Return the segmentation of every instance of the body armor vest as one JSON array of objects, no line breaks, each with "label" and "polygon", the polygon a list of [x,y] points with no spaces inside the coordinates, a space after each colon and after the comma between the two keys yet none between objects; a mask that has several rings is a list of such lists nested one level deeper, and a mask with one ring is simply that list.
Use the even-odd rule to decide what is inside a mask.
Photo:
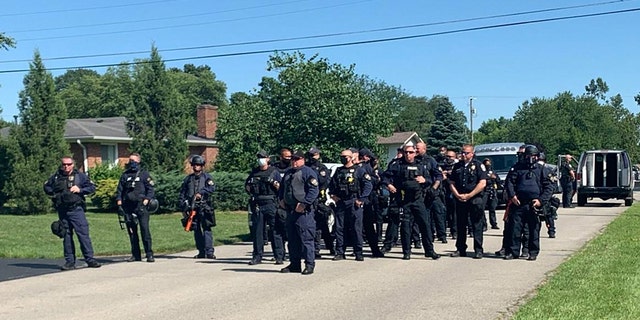
[{"label": "body armor vest", "polygon": [[123,193],[125,194],[125,200],[133,202],[139,202],[142,198],[142,196],[145,192],[144,188],[144,184],[140,178],[140,170],[134,171],[125,172],[124,177],[125,175],[125,180]]},{"label": "body armor vest", "polygon": [[59,195],[59,205],[70,207],[76,205],[80,205],[84,201],[84,197],[79,194],[73,193],[69,191],[72,186],[76,185],[76,175],[74,171],[73,173],[67,176],[58,173],[55,177],[54,191],[55,189]]},{"label": "body armor vest", "polygon": [[258,170],[251,175],[253,176],[249,179],[248,184],[251,195],[257,199],[255,200],[272,200],[277,196],[277,192],[273,186],[273,180],[272,178],[273,172],[277,169],[273,167],[270,167],[266,170]]},{"label": "body armor vest", "polygon": [[356,167],[354,166],[349,168],[343,167],[339,168],[335,174],[337,177],[337,188],[339,189],[333,192],[340,198],[344,200],[350,199],[356,197],[358,197],[360,189],[359,186],[359,182],[356,176]]},{"label": "body armor vest", "polygon": [[287,176],[284,182],[284,201],[287,205],[292,207],[296,205],[300,202],[304,202],[305,196],[305,187],[303,178],[301,170],[296,170],[295,172]]}]

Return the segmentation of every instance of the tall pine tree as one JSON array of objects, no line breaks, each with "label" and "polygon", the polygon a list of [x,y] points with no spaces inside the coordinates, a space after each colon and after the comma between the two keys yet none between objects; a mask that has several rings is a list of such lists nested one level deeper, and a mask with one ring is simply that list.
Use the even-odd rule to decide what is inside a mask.
[{"label": "tall pine tree", "polygon": [[7,156],[11,166],[11,173],[3,191],[15,204],[19,213],[28,214],[40,213],[50,210],[51,204],[44,193],[42,185],[50,175],[56,171],[61,157],[69,154],[68,144],[63,140],[66,116],[66,111],[63,105],[56,97],[54,80],[51,74],[46,70],[39,53],[36,51],[28,73],[23,80],[24,88],[20,93],[18,106],[19,110],[20,125],[13,127],[8,140]]},{"label": "tall pine tree", "polygon": [[469,140],[466,135],[467,130],[465,126],[466,118],[461,111],[457,111],[447,97],[441,96],[435,96],[428,100],[428,105],[434,108],[434,112],[435,120],[431,126],[427,140],[428,147],[431,154],[435,154],[437,149],[441,146],[445,146],[450,149],[459,150],[461,146]]},{"label": "tall pine tree", "polygon": [[[141,155],[143,163],[149,170],[163,172],[182,169],[184,160],[188,154],[186,139],[190,126],[193,121],[191,117],[192,110],[184,106],[180,106],[177,91],[169,79],[164,63],[159,55],[157,49],[153,46],[150,59],[146,63],[140,64],[136,67],[134,74],[136,88],[134,96],[133,107],[127,111],[127,127],[129,134],[133,139],[130,151],[137,152]],[[197,106],[188,106],[194,108]]]}]

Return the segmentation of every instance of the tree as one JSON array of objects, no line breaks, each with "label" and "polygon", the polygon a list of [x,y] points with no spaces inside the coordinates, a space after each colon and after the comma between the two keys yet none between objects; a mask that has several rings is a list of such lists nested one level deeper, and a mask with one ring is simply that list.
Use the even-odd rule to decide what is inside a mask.
[{"label": "tree", "polygon": [[134,74],[135,87],[133,101],[133,107],[127,110],[127,130],[132,139],[131,150],[140,153],[145,165],[149,170],[165,172],[182,168],[184,160],[188,154],[186,139],[190,126],[193,121],[190,113],[179,105],[179,99],[175,88],[172,84],[156,47],[153,45],[150,58],[143,63],[137,65]]},{"label": "tree", "polygon": [[341,150],[347,147],[378,149],[376,142],[379,135],[387,136],[391,133],[392,125],[391,114],[395,89],[356,74],[353,66],[345,67],[314,56],[308,59],[302,53],[286,54],[277,53],[269,58],[268,70],[278,72],[277,78],[263,77],[258,91],[252,94],[233,94],[229,107],[220,109],[219,130],[220,152],[218,166],[225,169],[230,168],[244,171],[249,169],[258,150],[263,149],[273,154],[283,147],[306,150],[313,146],[322,149],[324,161],[336,161]]},{"label": "tree", "polygon": [[1,32],[0,33],[0,49],[9,50],[9,48],[15,48],[16,44],[15,40],[12,38],[5,35],[5,33]]},{"label": "tree", "polygon": [[4,187],[4,192],[15,204],[19,212],[27,214],[47,211],[51,206],[43,190],[41,183],[33,183],[45,181],[57,168],[61,157],[69,154],[67,143],[63,140],[66,114],[63,104],[56,98],[54,81],[52,75],[46,70],[39,53],[36,51],[28,73],[23,80],[25,88],[20,92],[18,105],[19,109],[20,125],[13,128],[9,136],[7,151],[9,161],[12,165],[10,177]]},{"label": "tree", "polygon": [[234,171],[243,172],[247,171],[255,165],[255,155],[258,150],[265,150],[274,155],[278,150],[276,139],[278,122],[274,115],[273,107],[257,96],[239,92],[232,95],[229,106],[219,107],[218,129],[217,134],[220,152],[216,160],[215,167],[225,171]]},{"label": "tree", "polygon": [[427,140],[428,149],[430,153],[435,154],[440,146],[445,146],[451,149],[458,149],[469,140],[466,135],[466,118],[461,111],[457,111],[447,97],[441,96],[435,96],[428,100],[429,109],[433,107],[435,119],[430,128]]},{"label": "tree", "polygon": [[412,131],[417,132],[419,136],[425,139],[429,136],[430,129],[435,119],[434,110],[435,104],[428,104],[428,98],[424,97],[418,97],[408,96],[402,99],[402,108],[395,120],[395,131],[399,132]]},{"label": "tree", "polygon": [[477,144],[495,143],[504,142],[512,142],[508,134],[512,121],[513,120],[502,117],[498,119],[491,119],[484,121],[474,136],[474,142]]}]

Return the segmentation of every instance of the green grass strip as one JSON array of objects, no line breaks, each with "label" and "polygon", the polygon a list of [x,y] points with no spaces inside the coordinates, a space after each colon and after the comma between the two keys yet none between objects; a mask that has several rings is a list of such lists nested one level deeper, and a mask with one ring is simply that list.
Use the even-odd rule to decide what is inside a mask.
[{"label": "green grass strip", "polygon": [[[63,258],[62,240],[50,232],[50,223],[58,218],[56,214],[26,216],[0,215],[0,258]],[[121,230],[115,213],[88,213],[87,217],[90,227],[90,235],[96,256],[123,255],[130,255],[129,239],[126,230]],[[170,253],[188,250],[195,250],[193,232],[185,232],[180,222],[181,214],[151,215],[150,222],[154,254]],[[249,239],[246,213],[216,212],[217,226],[213,229],[215,245],[228,244]],[[77,237],[74,237],[78,255],[81,256]]]},{"label": "green grass strip", "polygon": [[640,206],[633,206],[609,224],[603,233],[588,243],[578,252],[560,266],[545,284],[540,287],[535,297],[519,308],[513,319],[640,319]]}]

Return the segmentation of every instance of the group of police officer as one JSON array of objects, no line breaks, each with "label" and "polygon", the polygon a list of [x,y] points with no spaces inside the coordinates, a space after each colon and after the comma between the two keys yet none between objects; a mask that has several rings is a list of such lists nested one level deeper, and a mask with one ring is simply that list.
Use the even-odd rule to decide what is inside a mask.
[{"label": "group of police officer", "polygon": [[[262,264],[265,242],[270,242],[276,265],[285,264],[285,242],[289,253],[289,265],[281,269],[282,273],[313,274],[323,241],[335,261],[344,260],[347,246],[352,246],[356,262],[364,260],[363,248],[366,240],[373,258],[382,257],[397,243],[399,227],[403,261],[411,259],[412,242],[424,249],[424,256],[436,260],[441,256],[433,249],[434,234],[442,243],[447,243],[445,225],[449,225],[456,249],[450,257],[467,257],[467,233],[473,238],[473,259],[480,259],[484,256],[483,233],[486,229],[485,207],[492,177],[486,166],[475,158],[473,144],[464,144],[459,155],[451,150],[442,150],[437,160],[426,153],[426,144],[420,142],[415,145],[409,144],[399,148],[397,157],[382,171],[374,154],[368,149],[347,148],[340,153],[341,166],[333,173],[320,161],[320,150],[312,148],[307,152],[281,149],[279,162],[271,165],[269,154],[262,150],[257,153],[257,162],[245,182],[245,188],[250,197],[249,205],[253,248],[250,265]],[[555,237],[555,227],[548,214],[555,184],[555,172],[543,163],[544,157],[534,145],[523,145],[518,152],[519,161],[509,171],[504,186],[507,199],[502,249],[496,253],[508,260],[520,258],[521,247],[527,251],[527,260],[536,260],[540,249],[539,240],[541,221],[546,221],[550,237]],[[60,220],[66,229],[62,236],[65,256],[64,271],[75,268],[74,230],[80,240],[82,252],[89,267],[100,267],[94,256],[84,211],[84,195],[94,192],[95,187],[88,177],[74,169],[72,158],[64,157],[59,170],[44,185],[45,192],[53,197]],[[138,232],[139,225],[147,262],[154,262],[147,206],[154,197],[154,183],[148,172],[140,168],[140,154],[132,153],[118,184],[115,197],[120,213],[127,218],[125,222],[131,243],[131,256],[128,261],[142,261]],[[179,198],[184,214],[183,225],[187,231],[193,231],[198,254],[194,258],[215,259],[212,228],[216,225],[212,200],[215,184],[210,174],[204,171],[205,159],[198,154],[189,159],[193,172],[184,178]],[[383,216],[388,222],[383,246],[379,247]],[[492,228],[497,229],[495,218],[491,218]],[[326,205],[328,196],[333,202],[331,206]]]},{"label": "group of police officer", "polygon": [[[322,242],[334,261],[346,260],[347,246],[352,247],[356,262],[364,260],[363,248],[366,242],[370,248],[372,257],[383,257],[397,243],[399,227],[403,261],[411,259],[412,243],[418,242],[424,250],[424,256],[436,260],[441,257],[434,249],[434,234],[442,243],[447,243],[445,226],[450,226],[456,249],[450,257],[467,257],[467,234],[473,238],[473,259],[480,259],[484,256],[483,233],[486,229],[485,207],[489,198],[488,193],[495,192],[497,176],[474,156],[474,145],[464,144],[459,154],[445,149],[435,158],[426,154],[426,145],[422,142],[415,145],[406,145],[398,149],[398,156],[390,162],[386,170],[380,170],[377,159],[369,149],[348,148],[340,152],[340,165],[333,174],[320,160],[320,151],[315,147],[306,152],[281,149],[279,162],[271,166],[269,154],[264,151],[257,152],[257,165],[249,175],[245,183],[245,190],[250,194],[251,232],[254,244],[250,265],[262,263],[266,238],[270,241],[276,264],[284,264],[287,243],[290,264],[280,270],[284,273],[294,272],[311,275],[315,268],[315,259],[320,257]],[[502,250],[497,252],[507,260],[520,258],[521,246],[528,250],[527,260],[536,260],[539,253],[539,236],[543,212],[548,207],[553,193],[555,173],[541,161],[540,153],[534,145],[524,145],[520,150],[518,163],[512,167],[505,182],[505,190],[508,201]],[[381,248],[379,243],[382,226],[381,216],[385,216],[387,223],[385,238]],[[492,229],[499,229],[494,215],[490,220]],[[327,195],[333,201],[327,206]]]},{"label": "group of police officer", "polygon": [[[88,176],[74,168],[74,160],[70,157],[63,157],[58,170],[44,183],[44,190],[47,195],[51,196],[59,218],[52,226],[52,231],[62,238],[65,260],[62,270],[71,270],[76,268],[76,256],[74,240],[74,234],[78,237],[80,247],[88,267],[97,268],[102,265],[94,258],[92,243],[89,234],[89,227],[85,214],[85,196],[95,192],[95,186]],[[152,240],[149,225],[150,205],[154,205],[157,211],[157,201],[155,197],[154,182],[149,173],[140,166],[141,158],[138,153],[131,153],[128,161],[116,187],[116,203],[122,228],[126,228],[130,240],[131,256],[125,261],[132,262],[142,260],[138,227],[142,236],[142,242],[147,262],[155,262],[152,247]],[[199,155],[194,155],[189,159],[193,172],[184,178],[180,191],[179,201],[185,213],[183,225],[189,220],[187,231],[193,231],[198,254],[193,258],[202,259],[215,259],[212,228],[216,225],[212,197],[215,187],[212,176],[204,171],[205,159]]]}]

